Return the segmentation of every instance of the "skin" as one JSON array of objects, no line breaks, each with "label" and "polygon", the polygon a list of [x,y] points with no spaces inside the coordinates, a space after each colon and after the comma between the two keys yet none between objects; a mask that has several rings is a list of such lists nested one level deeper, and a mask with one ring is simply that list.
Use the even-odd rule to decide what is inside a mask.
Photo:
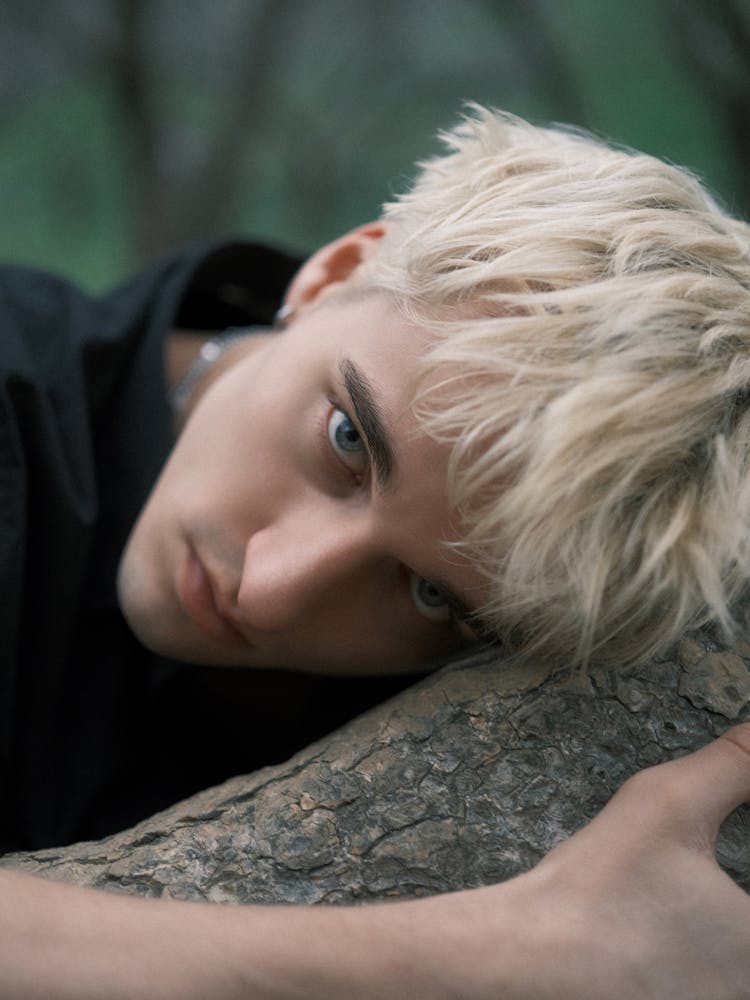
[{"label": "skin", "polygon": [[[482,601],[482,577],[446,546],[461,537],[446,497],[448,451],[420,431],[411,407],[416,369],[430,334],[407,324],[383,294],[343,295],[358,265],[378,242],[381,227],[364,227],[318,254],[298,276],[288,296],[299,312],[284,332],[250,338],[232,353],[230,363],[200,392],[176,445],[134,529],[122,559],[118,584],[121,606],[133,630],[149,648],[181,660],[228,666],[291,667],[327,672],[384,672],[413,669],[466,644],[474,635],[455,613],[456,606],[477,607]],[[363,409],[361,385],[365,384],[382,426],[384,445]]]}]

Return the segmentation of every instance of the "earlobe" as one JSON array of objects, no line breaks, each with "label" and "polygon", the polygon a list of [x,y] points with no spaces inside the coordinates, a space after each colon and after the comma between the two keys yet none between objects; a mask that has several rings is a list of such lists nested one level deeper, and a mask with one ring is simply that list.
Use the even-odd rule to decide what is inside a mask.
[{"label": "earlobe", "polygon": [[284,303],[296,311],[313,304],[325,291],[345,282],[353,275],[359,266],[375,252],[385,231],[385,225],[381,222],[374,222],[354,229],[315,252],[301,267],[288,288]]}]

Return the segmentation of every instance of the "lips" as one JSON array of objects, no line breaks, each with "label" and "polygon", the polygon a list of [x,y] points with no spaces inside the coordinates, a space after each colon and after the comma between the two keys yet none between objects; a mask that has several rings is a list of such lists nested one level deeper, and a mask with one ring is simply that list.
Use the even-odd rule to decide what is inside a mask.
[{"label": "lips", "polygon": [[180,576],[178,590],[180,601],[186,613],[197,626],[211,638],[225,644],[235,646],[247,645],[247,641],[242,635],[222,614],[217,605],[211,580],[204,566],[192,548],[188,548],[187,556]]}]

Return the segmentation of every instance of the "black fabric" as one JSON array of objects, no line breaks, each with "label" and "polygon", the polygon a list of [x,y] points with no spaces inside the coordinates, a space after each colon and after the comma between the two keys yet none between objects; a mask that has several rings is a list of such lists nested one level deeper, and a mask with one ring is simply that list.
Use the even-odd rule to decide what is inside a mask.
[{"label": "black fabric", "polygon": [[115,572],[127,534],[172,445],[171,415],[163,381],[164,334],[173,326],[203,330],[269,323],[298,262],[268,247],[240,244],[193,248],[100,299],[92,299],[59,279],[23,269],[0,268],[0,749],[0,850],[37,848],[97,837],[121,828],[204,786],[283,758],[319,734],[406,683],[409,679],[360,681],[197,668],[166,662],[149,654],[130,633],[116,605]]}]

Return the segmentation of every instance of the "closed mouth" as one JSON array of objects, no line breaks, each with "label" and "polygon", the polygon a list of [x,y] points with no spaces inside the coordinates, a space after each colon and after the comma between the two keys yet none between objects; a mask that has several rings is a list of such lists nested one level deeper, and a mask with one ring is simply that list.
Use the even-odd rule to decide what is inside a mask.
[{"label": "closed mouth", "polygon": [[217,602],[212,581],[204,565],[190,545],[181,572],[178,587],[179,599],[186,614],[201,630],[214,640],[233,646],[248,645],[247,641],[241,633],[221,611]]}]

